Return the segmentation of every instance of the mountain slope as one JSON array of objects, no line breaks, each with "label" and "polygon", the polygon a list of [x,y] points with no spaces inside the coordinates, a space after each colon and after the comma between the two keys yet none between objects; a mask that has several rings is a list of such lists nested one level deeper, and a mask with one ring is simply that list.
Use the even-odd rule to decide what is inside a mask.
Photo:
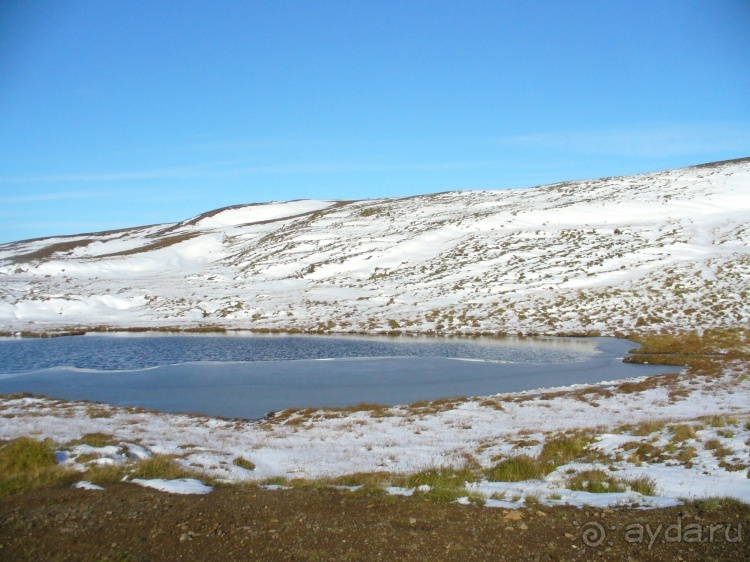
[{"label": "mountain slope", "polygon": [[642,175],[571,182],[520,190],[452,192],[405,198],[356,201],[300,201],[239,206],[216,210],[182,222],[115,231],[23,241],[0,246],[0,330],[45,330],[64,327],[189,327],[206,326],[282,330],[548,333],[596,331],[606,334],[643,330],[746,326],[750,320],[750,158]]}]

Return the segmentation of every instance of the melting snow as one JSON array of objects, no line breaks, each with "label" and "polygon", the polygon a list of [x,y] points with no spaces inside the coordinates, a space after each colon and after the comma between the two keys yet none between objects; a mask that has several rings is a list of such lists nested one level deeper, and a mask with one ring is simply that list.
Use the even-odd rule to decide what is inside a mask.
[{"label": "melting snow", "polygon": [[169,493],[178,494],[206,494],[211,492],[213,488],[204,484],[198,480],[192,479],[179,479],[175,480],[155,479],[134,479],[130,482],[146,487]]}]

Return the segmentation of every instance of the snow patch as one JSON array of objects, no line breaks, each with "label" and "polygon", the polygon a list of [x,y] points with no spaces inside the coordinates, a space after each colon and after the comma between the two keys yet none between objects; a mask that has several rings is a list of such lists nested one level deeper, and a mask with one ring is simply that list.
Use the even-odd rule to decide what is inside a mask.
[{"label": "snow patch", "polygon": [[155,479],[134,479],[129,481],[145,487],[147,487],[168,493],[179,494],[206,494],[211,492],[213,488],[204,484],[198,480],[194,479],[179,479],[175,480]]}]

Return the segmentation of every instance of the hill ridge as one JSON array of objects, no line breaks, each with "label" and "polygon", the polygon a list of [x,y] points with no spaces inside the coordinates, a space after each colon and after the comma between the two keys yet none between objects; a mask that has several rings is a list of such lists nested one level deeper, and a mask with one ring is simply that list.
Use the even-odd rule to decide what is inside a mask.
[{"label": "hill ridge", "polygon": [[0,245],[0,330],[46,330],[64,328],[201,327],[285,331],[457,333],[629,333],[635,331],[702,329],[746,325],[750,317],[748,286],[750,282],[750,157],[639,175],[556,183],[532,188],[497,191],[455,191],[399,198],[346,201],[303,200],[228,206],[178,222],[72,236],[28,240]]}]

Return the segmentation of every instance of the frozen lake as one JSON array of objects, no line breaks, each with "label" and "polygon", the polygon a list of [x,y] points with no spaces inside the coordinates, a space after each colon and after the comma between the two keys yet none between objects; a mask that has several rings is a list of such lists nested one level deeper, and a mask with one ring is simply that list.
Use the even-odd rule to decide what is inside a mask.
[{"label": "frozen lake", "polygon": [[364,402],[392,405],[451,397],[485,395],[583,383],[591,383],[675,371],[674,367],[636,365],[621,363],[634,343],[610,338],[458,338],[322,336],[261,336],[238,333],[230,335],[174,335],[134,334],[94,335],[47,339],[0,339],[0,394],[27,392],[74,400],[90,400],[117,405],[138,406],[165,412],[187,412],[254,419],[285,408],[344,406]]}]

